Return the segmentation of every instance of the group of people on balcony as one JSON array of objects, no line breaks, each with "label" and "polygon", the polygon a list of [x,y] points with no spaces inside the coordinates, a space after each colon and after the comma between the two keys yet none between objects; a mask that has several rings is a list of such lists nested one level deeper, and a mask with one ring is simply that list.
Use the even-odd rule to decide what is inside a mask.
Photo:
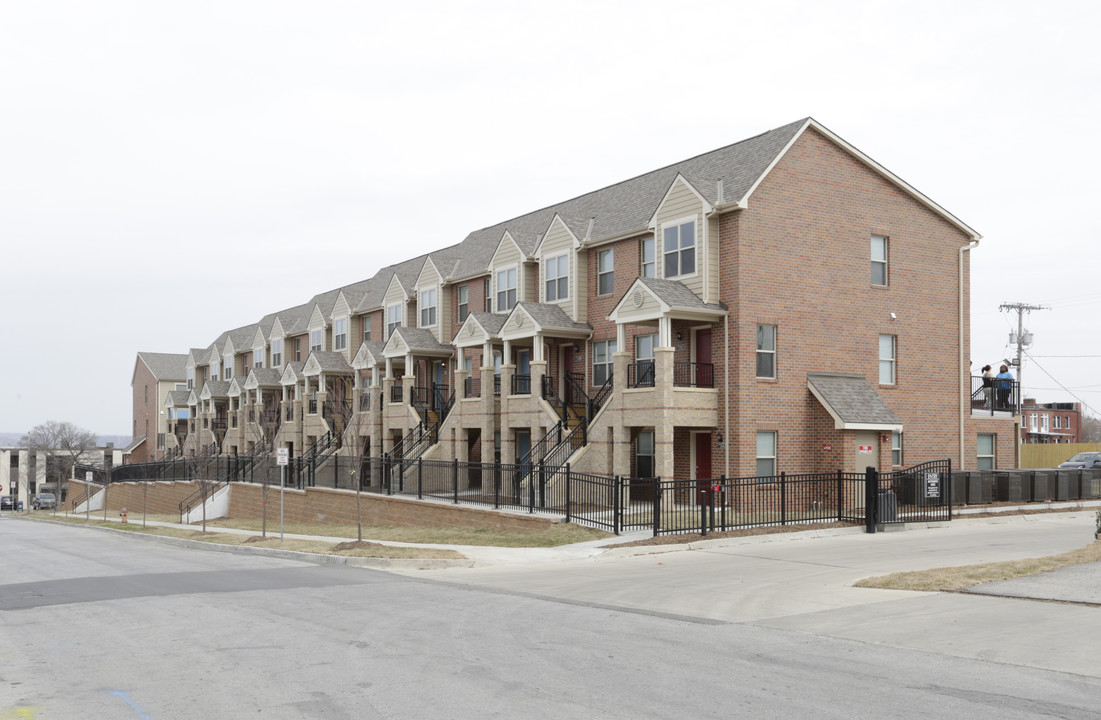
[{"label": "group of people on balcony", "polygon": [[992,366],[988,364],[982,367],[983,393],[985,397],[985,408],[990,409],[993,402],[993,409],[1004,410],[1013,409],[1010,400],[1013,386],[1014,378],[1007,365],[1003,363],[999,369],[999,373],[995,375],[992,370]]}]

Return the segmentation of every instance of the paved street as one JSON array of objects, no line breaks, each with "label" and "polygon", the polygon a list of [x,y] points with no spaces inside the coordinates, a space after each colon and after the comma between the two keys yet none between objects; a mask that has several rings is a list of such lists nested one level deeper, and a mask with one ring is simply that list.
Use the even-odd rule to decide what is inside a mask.
[{"label": "paved street", "polygon": [[5,557],[0,583],[0,717],[210,718],[261,714],[264,718],[469,718],[900,717],[1095,718],[1100,697],[1097,607],[982,596],[921,594],[853,589],[846,584],[889,566],[925,567],[1059,552],[1086,544],[1093,516],[1081,512],[1072,517],[994,524],[961,523],[945,529],[713,545],[704,550],[624,557],[621,550],[569,559],[569,551],[500,554],[483,549],[482,567],[400,574],[184,548],[108,532],[0,518],[0,541]]}]

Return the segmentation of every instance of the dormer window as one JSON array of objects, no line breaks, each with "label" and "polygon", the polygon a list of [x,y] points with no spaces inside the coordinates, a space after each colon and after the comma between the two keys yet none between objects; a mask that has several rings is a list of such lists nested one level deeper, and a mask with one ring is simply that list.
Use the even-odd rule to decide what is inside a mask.
[{"label": "dormer window", "polygon": [[364,316],[362,321],[363,333],[363,341],[371,341],[372,324],[372,320],[370,316]]},{"label": "dormer window", "polygon": [[195,368],[187,368],[186,389],[190,390],[194,388],[195,380]]},{"label": "dormer window", "polygon": [[469,285],[463,285],[458,288],[458,321],[462,322],[469,316]]},{"label": "dormer window", "polygon": [[695,274],[695,256],[696,250],[695,219],[680,221],[663,227],[663,247],[664,277],[668,278]]},{"label": "dormer window", "polygon": [[437,304],[436,297],[436,288],[421,291],[420,296],[420,327],[431,327],[436,325]]},{"label": "dormer window", "polygon": [[641,268],[640,275],[643,277],[656,278],[655,240],[654,236],[644,237],[641,243]]},{"label": "dormer window", "polygon": [[231,379],[233,375],[233,355],[226,355],[224,358],[223,368],[224,368],[223,376],[225,380]]},{"label": "dormer window", "polygon": [[253,363],[253,367],[257,369],[263,368],[264,360],[264,356],[265,352],[263,348],[258,348],[254,350]]},{"label": "dormer window", "polygon": [[310,352],[318,351],[322,351],[322,340],[323,330],[318,329],[316,330],[310,330],[309,335],[309,340],[310,344],[309,348]]},{"label": "dormer window", "polygon": [[402,318],[402,312],[401,303],[387,306],[387,337],[388,339],[396,328],[401,326]]},{"label": "dormer window", "polygon": [[505,312],[510,310],[515,306],[517,299],[517,272],[516,268],[511,268],[496,272],[496,286],[497,290],[496,303],[496,312]]},{"label": "dormer window", "polygon": [[272,367],[278,367],[282,365],[283,339],[276,339],[271,342],[272,360]]},{"label": "dormer window", "polygon": [[545,296],[546,302],[554,302],[563,300],[568,298],[569,273],[569,259],[568,254],[565,254],[546,259],[544,263],[544,274],[546,291]]},{"label": "dormer window", "polygon": [[333,321],[333,347],[334,351],[338,351],[346,349],[347,345],[347,330],[348,322],[347,318],[340,318]]}]

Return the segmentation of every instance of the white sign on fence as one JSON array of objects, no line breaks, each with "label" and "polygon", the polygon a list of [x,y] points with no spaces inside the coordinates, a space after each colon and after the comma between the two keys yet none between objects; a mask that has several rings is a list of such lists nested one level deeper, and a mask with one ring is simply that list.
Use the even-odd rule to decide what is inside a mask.
[{"label": "white sign on fence", "polygon": [[285,466],[289,464],[289,448],[277,448],[277,465],[281,466]]},{"label": "white sign on fence", "polygon": [[93,471],[86,471],[86,482],[90,483],[93,482]]},{"label": "white sign on fence", "polygon": [[925,498],[936,498],[940,497],[940,474],[936,472],[930,472],[925,474]]}]

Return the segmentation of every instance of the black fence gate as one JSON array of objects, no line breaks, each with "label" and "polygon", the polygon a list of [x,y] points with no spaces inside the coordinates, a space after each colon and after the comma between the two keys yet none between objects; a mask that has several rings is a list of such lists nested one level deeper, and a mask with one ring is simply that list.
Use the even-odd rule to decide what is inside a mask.
[{"label": "black fence gate", "polygon": [[951,519],[952,476],[950,459],[921,464],[905,470],[888,473],[880,473],[870,466],[866,471],[865,524],[868,532],[876,532],[876,525],[894,523],[947,521]]}]

